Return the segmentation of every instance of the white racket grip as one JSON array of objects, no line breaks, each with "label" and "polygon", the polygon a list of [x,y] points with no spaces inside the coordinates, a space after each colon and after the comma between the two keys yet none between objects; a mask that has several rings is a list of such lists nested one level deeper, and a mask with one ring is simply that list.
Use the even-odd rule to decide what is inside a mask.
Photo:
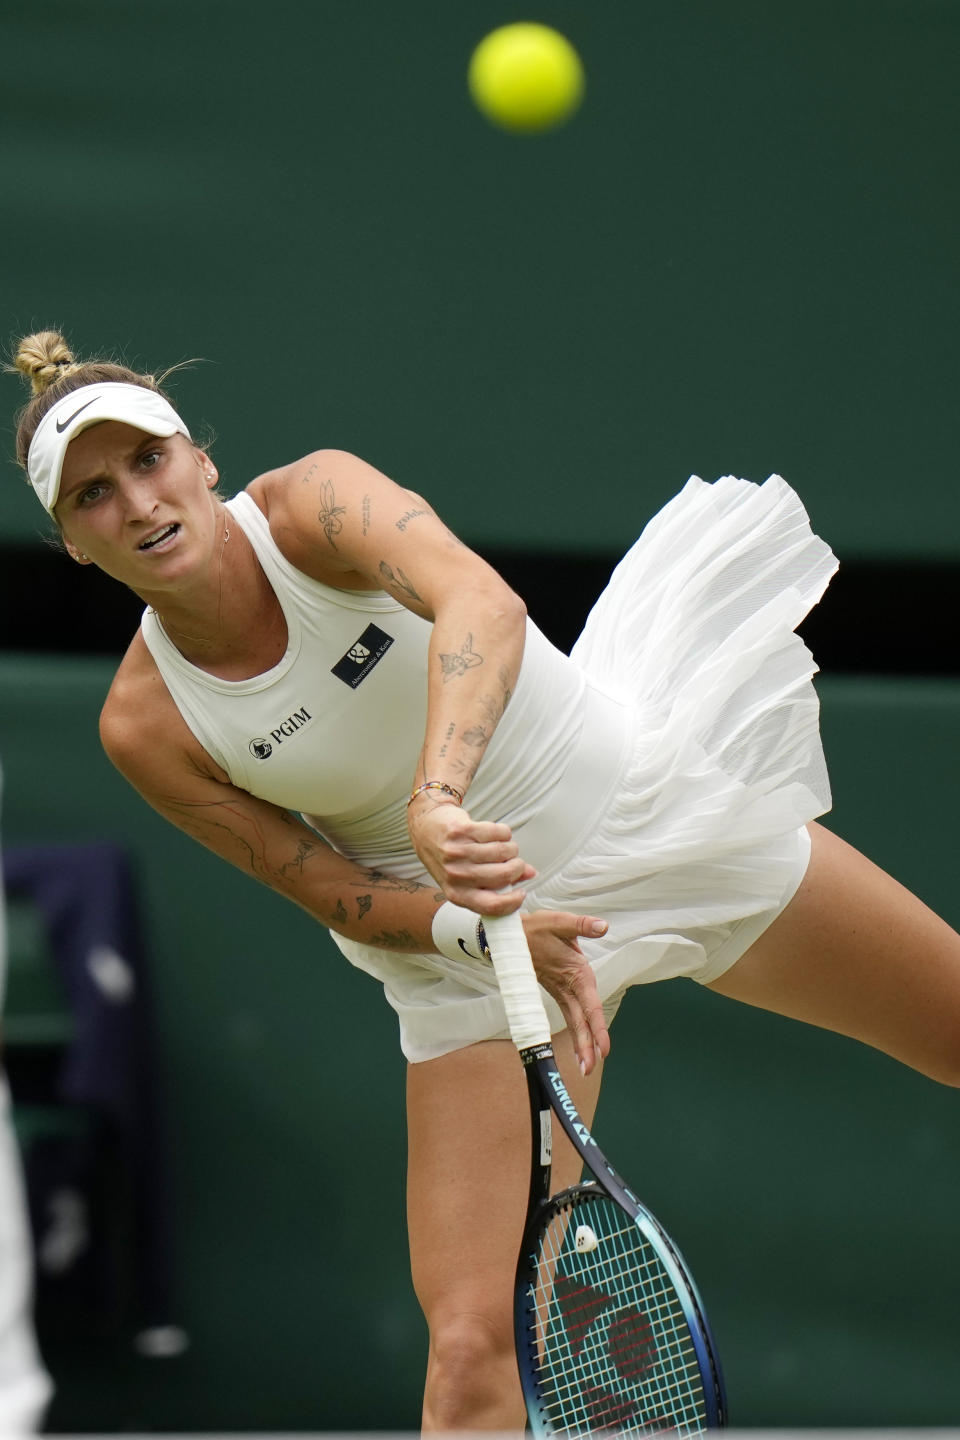
[{"label": "white racket grip", "polygon": [[516,912],[502,917],[483,916],[483,926],[506,1012],[511,1038],[519,1051],[531,1046],[550,1043],[550,1029],[520,915]]}]

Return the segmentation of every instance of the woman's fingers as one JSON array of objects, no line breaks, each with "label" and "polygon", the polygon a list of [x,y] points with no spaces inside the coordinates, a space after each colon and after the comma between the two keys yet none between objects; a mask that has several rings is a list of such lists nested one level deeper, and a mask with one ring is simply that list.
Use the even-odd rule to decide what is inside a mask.
[{"label": "woman's fingers", "polygon": [[606,1019],[597,992],[592,970],[585,965],[585,973],[571,979],[570,988],[562,987],[555,996],[563,1011],[574,1045],[581,1071],[585,1075],[590,1074],[598,1061],[609,1054],[610,1042]]},{"label": "woman's fingers", "polygon": [[591,1073],[598,1060],[607,1056],[610,1050],[610,1037],[593,970],[580,948],[578,938],[596,938],[607,931],[607,923],[599,917],[578,915],[567,912],[534,912],[523,919],[540,983],[558,1003],[573,1039],[578,1060],[584,1075]]},{"label": "woman's fingers", "polygon": [[454,903],[475,911],[481,915],[501,916],[513,913],[519,908],[525,898],[525,890],[498,886],[487,888],[477,885],[467,885],[457,886],[444,883],[443,888],[445,897]]},{"label": "woman's fingers", "polygon": [[[417,818],[415,840],[419,853],[430,871],[443,887],[445,895],[455,903],[496,915],[509,913],[523,901],[523,891],[516,889],[534,878],[536,871],[523,860],[509,826],[490,822],[473,822],[465,809],[445,804]],[[498,901],[488,905],[488,897],[502,891]]]}]

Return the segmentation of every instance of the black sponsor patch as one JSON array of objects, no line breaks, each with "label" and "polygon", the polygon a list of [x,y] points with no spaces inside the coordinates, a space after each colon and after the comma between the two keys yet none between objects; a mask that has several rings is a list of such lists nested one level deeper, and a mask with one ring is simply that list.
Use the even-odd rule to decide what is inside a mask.
[{"label": "black sponsor patch", "polygon": [[356,688],[377,664],[395,640],[374,624],[370,624],[346,654],[331,668],[331,673],[352,688]]}]

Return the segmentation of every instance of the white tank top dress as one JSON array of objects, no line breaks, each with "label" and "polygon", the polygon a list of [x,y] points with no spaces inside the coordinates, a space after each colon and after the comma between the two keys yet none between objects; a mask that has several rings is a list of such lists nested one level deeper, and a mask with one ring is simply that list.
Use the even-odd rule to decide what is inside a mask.
[{"label": "white tank top dress", "polygon": [[[709,486],[694,477],[650,524],[614,573],[569,658],[554,648],[530,621],[518,683],[469,790],[470,814],[511,824],[523,855],[538,870],[525,906],[595,913],[610,922],[603,940],[582,942],[611,1016],[626,986],[681,975],[708,982],[734,963],[796,892],[810,856],[805,824],[830,807],[812,679],[816,666],[793,630],[824,590],[837,565],[827,546],[811,533],[802,503],[778,476],[760,486],[728,477]],[[284,655],[273,669],[249,679],[226,682],[192,665],[177,650],[150,608],[142,616],[141,631],[169,691],[193,734],[237,786],[300,815],[337,850],[364,865],[430,883],[406,833],[406,805],[425,730],[429,624],[385,593],[336,590],[298,572],[278,550],[260,507],[243,491],[226,506],[249,540],[283,610],[289,637]],[[423,1061],[482,1039],[507,1037],[505,1015],[491,968],[481,962],[399,954],[330,934],[346,958],[378,979],[399,1018],[401,1044],[408,1060]],[[564,1026],[559,1009],[544,995],[554,1030]]]}]

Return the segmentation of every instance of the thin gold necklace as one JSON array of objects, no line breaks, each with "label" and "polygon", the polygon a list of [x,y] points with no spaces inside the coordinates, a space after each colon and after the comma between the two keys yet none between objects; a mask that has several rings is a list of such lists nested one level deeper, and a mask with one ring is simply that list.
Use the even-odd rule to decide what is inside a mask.
[{"label": "thin gold necklace", "polygon": [[[153,610],[166,633],[176,635],[199,644],[210,645],[215,643],[214,638],[208,637],[199,637],[188,634],[167,623],[164,619],[161,612]],[[223,538],[218,559],[218,601],[217,632],[221,630],[222,602],[222,564],[224,548],[230,537],[229,529],[225,524]]]}]

